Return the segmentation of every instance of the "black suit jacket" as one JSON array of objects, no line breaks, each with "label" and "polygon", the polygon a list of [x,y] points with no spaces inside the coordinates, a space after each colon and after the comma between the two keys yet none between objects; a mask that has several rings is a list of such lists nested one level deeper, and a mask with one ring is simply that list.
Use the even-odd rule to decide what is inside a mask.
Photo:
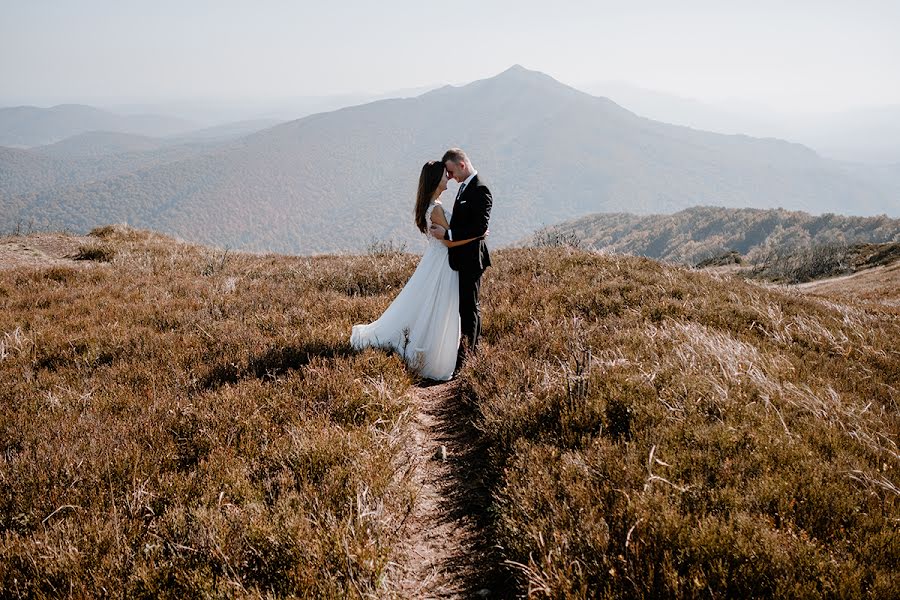
[{"label": "black suit jacket", "polygon": [[[492,206],[492,195],[486,184],[476,174],[456,200],[453,207],[449,228],[455,241],[483,236],[487,230]],[[480,274],[491,264],[488,249],[484,240],[480,239],[460,246],[449,248],[449,265],[454,270]]]}]

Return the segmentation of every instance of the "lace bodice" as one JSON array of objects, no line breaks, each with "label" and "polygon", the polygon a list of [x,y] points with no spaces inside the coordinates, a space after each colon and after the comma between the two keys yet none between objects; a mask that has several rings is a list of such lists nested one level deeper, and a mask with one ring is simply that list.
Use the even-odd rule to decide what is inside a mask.
[{"label": "lace bodice", "polygon": [[[451,213],[447,209],[443,207],[443,204],[439,205],[434,202],[432,202],[426,210],[426,222],[429,227],[432,223],[431,217],[434,210],[437,206],[441,206],[444,210],[444,214],[447,221],[449,223],[451,217]],[[429,243],[438,244],[442,246],[444,245],[441,242],[429,234],[427,235]]]}]

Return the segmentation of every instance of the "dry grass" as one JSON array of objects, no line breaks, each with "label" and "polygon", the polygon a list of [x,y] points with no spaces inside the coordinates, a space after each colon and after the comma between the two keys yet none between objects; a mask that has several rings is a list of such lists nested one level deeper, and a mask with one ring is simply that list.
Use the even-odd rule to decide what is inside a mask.
[{"label": "dry grass", "polygon": [[93,268],[57,267],[0,271],[0,531],[0,590],[12,597],[157,597],[384,596],[390,583],[385,576],[402,518],[413,499],[398,460],[406,431],[409,375],[398,358],[374,351],[354,354],[347,343],[350,324],[376,317],[411,272],[416,257],[291,258],[232,254],[178,244],[163,236],[116,227],[95,231],[81,258],[101,261]]},{"label": "dry grass", "polygon": [[550,249],[505,252],[486,283],[485,350],[462,374],[480,427],[489,443],[495,484],[495,533],[525,594],[558,598],[897,597],[900,592],[900,503],[898,450],[900,385],[900,314],[894,309],[808,298],[799,293],[662,265],[646,259],[604,257],[577,250]]},{"label": "dry grass", "polygon": [[900,307],[900,261],[891,264],[861,271],[848,276],[811,282],[800,286],[811,293],[854,303],[859,302],[864,302],[876,305]]},{"label": "dry grass", "polygon": [[[353,353],[347,343],[350,326],[378,316],[412,272],[417,257],[395,252],[374,256],[297,258],[244,255],[178,244],[162,236],[120,228],[96,231],[89,246],[103,249],[100,263],[0,271],[0,588],[10,597],[108,596],[149,597],[389,597],[403,520],[416,502],[402,457],[410,433],[409,374],[398,358],[378,351]],[[484,279],[484,349],[462,370],[461,388],[488,453],[483,479],[492,492],[489,526],[516,587],[508,593],[561,598],[896,597],[900,594],[900,495],[899,490],[900,312],[894,305],[836,300],[665,265],[647,259],[610,257],[564,248],[501,251]]]}]

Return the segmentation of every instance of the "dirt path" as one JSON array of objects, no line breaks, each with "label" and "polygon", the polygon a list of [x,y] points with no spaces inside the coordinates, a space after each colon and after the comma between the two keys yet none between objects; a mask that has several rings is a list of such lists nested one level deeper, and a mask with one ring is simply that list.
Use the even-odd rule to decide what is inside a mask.
[{"label": "dirt path", "polygon": [[875,303],[884,306],[900,307],[900,262],[896,262],[889,265],[876,267],[859,271],[849,275],[828,279],[818,280],[797,285],[797,289],[810,293],[840,298],[847,298]]},{"label": "dirt path", "polygon": [[837,285],[854,280],[863,279],[873,277],[879,277],[886,273],[897,269],[900,265],[896,264],[887,266],[879,266],[858,271],[850,274],[827,278],[819,279],[795,285],[799,289],[812,289]]},{"label": "dirt path", "polygon": [[453,382],[413,388],[413,401],[419,407],[413,423],[413,434],[409,452],[415,465],[412,478],[418,492],[415,508],[407,523],[408,537],[402,549],[403,557],[395,579],[398,583],[397,596],[405,598],[503,598],[495,567],[497,562],[487,535],[486,509],[489,503],[489,494],[483,478],[486,466],[478,434],[471,422],[471,410],[459,396],[459,385]]},{"label": "dirt path", "polygon": [[81,245],[87,245],[91,242],[90,238],[63,234],[48,233],[20,236],[0,237],[0,269],[23,267],[74,266],[80,264],[73,260]]}]

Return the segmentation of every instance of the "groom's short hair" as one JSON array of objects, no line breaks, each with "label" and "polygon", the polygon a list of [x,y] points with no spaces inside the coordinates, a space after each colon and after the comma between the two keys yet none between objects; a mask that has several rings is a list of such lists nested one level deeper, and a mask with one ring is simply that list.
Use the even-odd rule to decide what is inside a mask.
[{"label": "groom's short hair", "polygon": [[456,163],[468,163],[469,160],[466,154],[462,149],[458,148],[451,148],[445,152],[441,161],[444,165],[449,161]]}]

